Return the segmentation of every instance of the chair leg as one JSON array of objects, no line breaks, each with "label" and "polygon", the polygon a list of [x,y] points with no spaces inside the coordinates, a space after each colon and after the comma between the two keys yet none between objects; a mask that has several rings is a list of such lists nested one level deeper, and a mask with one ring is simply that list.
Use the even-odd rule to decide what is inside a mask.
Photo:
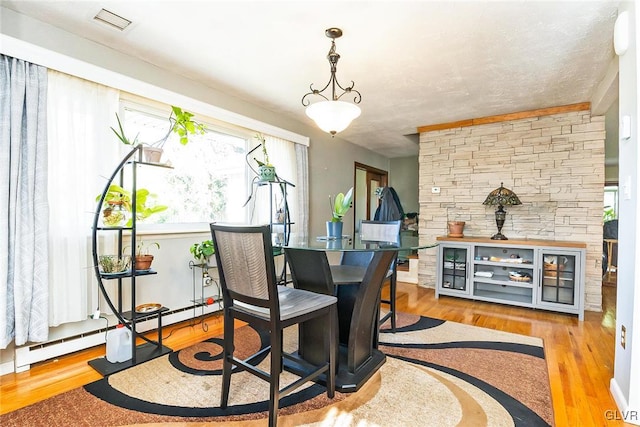
[{"label": "chair leg", "polygon": [[338,344],[338,318],[336,305],[332,305],[330,309],[328,315],[329,316],[328,323],[329,326],[328,333],[325,333],[325,348],[328,353],[329,370],[326,374],[326,380],[327,394],[328,398],[334,398],[335,392],[335,386],[336,368],[339,356],[338,353],[339,349]]},{"label": "chair leg", "polygon": [[233,318],[225,313],[224,317],[223,360],[222,389],[220,407],[223,409],[227,407],[229,394],[231,375],[233,366],[231,361],[234,351],[234,322]]},{"label": "chair leg", "polygon": [[282,371],[283,362],[282,351],[282,331],[271,333],[271,356],[270,389],[269,416],[269,427],[276,427],[277,423],[277,418],[279,407],[279,393],[280,395],[279,383],[280,375]]},{"label": "chair leg", "polygon": [[392,333],[396,333],[396,291],[397,279],[395,271],[391,277],[390,284],[390,300],[391,322],[391,327]]}]

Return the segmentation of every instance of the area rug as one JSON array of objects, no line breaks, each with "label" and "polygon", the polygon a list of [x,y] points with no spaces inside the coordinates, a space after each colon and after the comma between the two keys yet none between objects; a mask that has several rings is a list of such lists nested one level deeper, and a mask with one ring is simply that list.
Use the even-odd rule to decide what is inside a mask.
[{"label": "area rug", "polygon": [[[380,335],[380,348],[388,356],[385,364],[358,392],[349,394],[337,393],[334,399],[328,399],[324,388],[313,383],[281,400],[278,424],[284,426],[545,426],[553,424],[552,402],[542,340],[535,338],[424,317],[400,314],[396,334],[383,331]],[[1,426],[117,426],[143,424],[158,424],[247,426],[265,425],[268,406],[268,384],[244,372],[232,375],[229,406],[225,411],[219,408],[221,338],[213,338],[180,351],[169,354],[0,417]],[[252,351],[264,345],[265,337],[249,327],[243,327],[237,347]],[[294,329],[286,334],[287,349],[296,348]],[[282,385],[293,379],[283,373]]]}]

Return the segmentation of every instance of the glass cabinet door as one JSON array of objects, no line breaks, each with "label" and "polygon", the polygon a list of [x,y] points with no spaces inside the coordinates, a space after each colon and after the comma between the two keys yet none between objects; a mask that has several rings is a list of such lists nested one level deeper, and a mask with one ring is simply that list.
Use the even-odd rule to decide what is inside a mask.
[{"label": "glass cabinet door", "polygon": [[576,255],[566,254],[566,253],[546,251],[542,253],[542,267],[541,290],[539,298],[541,302],[571,306],[577,305],[576,283],[578,263]]},{"label": "glass cabinet door", "polygon": [[463,292],[467,292],[467,271],[468,265],[467,260],[468,248],[448,247],[442,248],[443,254],[442,263],[441,288],[455,290]]}]

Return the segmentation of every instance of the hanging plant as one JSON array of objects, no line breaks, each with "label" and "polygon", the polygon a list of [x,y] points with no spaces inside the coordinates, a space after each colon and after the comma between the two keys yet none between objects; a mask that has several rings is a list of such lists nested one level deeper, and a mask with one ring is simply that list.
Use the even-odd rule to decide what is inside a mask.
[{"label": "hanging plant", "polygon": [[254,158],[259,167],[259,171],[260,181],[267,182],[272,182],[276,180],[276,173],[275,168],[270,162],[268,152],[266,146],[266,141],[264,137],[261,133],[257,133],[254,137],[259,141],[262,149],[263,157],[263,161],[258,161],[260,160]]},{"label": "hanging plant", "polygon": [[180,144],[185,145],[189,142],[188,135],[191,134],[195,135],[199,134],[201,135],[205,133],[206,128],[204,124],[192,120],[193,114],[187,111],[183,111],[180,107],[172,106],[172,113],[175,117],[175,121],[172,128],[173,132],[177,134],[180,138]]}]

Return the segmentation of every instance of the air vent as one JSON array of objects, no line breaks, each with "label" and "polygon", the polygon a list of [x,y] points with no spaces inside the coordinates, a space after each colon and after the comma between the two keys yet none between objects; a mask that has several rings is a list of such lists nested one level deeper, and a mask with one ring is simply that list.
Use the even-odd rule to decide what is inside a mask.
[{"label": "air vent", "polygon": [[130,25],[133,22],[105,9],[101,9],[94,17],[94,20],[101,22],[119,30],[122,31]]}]

